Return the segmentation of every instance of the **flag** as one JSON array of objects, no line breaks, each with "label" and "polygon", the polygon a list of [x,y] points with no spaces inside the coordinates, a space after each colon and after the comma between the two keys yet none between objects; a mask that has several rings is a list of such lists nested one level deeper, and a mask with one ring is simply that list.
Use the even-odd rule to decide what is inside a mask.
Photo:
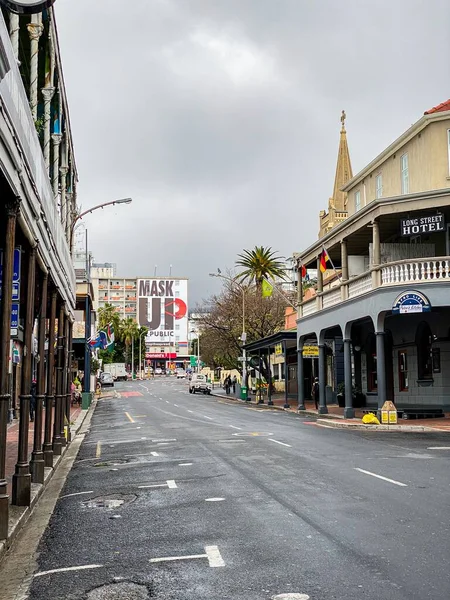
[{"label": "flag", "polygon": [[320,270],[323,274],[327,269],[327,262],[330,260],[327,252],[325,248],[324,246],[319,258],[320,262]]},{"label": "flag", "polygon": [[114,332],[114,328],[112,324],[108,324],[104,330],[100,331],[100,335],[102,343],[102,349],[112,352],[114,349],[114,343],[115,339]]},{"label": "flag", "polygon": [[305,265],[301,265],[301,276],[304,280],[306,278],[307,274],[307,270]]},{"label": "flag", "polygon": [[269,283],[270,282],[265,279],[263,279],[262,284],[262,297],[271,297],[273,290],[273,285]]}]

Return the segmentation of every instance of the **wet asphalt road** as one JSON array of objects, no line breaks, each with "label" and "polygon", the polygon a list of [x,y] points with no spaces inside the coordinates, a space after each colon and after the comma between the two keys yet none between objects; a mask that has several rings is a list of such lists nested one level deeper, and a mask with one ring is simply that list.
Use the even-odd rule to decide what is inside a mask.
[{"label": "wet asphalt road", "polygon": [[38,567],[29,592],[31,600],[127,599],[202,600],[262,600],[289,593],[305,594],[311,599],[446,600],[450,597],[449,560],[450,437],[446,434],[408,434],[349,431],[318,427],[312,420],[283,412],[225,403],[216,398],[187,394],[187,383],[163,378],[151,381],[116,384],[112,397],[100,400],[86,436],[39,548]]}]

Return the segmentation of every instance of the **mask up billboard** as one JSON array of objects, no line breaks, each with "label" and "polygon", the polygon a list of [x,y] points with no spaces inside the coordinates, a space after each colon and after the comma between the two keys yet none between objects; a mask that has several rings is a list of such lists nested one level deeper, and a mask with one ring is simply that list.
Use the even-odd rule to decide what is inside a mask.
[{"label": "mask up billboard", "polygon": [[138,279],[138,321],[140,325],[145,326],[150,330],[145,340],[149,344],[157,343],[174,345],[179,344],[186,345],[188,338],[188,283],[187,279],[160,278]]}]

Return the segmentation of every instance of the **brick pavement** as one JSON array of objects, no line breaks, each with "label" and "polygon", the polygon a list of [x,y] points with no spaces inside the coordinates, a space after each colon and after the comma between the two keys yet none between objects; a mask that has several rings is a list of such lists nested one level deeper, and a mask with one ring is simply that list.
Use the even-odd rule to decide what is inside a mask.
[{"label": "brick pavement", "polygon": [[[17,460],[19,431],[19,420],[16,420],[8,427],[7,432],[6,457],[6,477],[8,484],[8,493],[11,497],[11,491],[12,478]],[[35,423],[31,421],[29,425],[28,446],[29,458],[31,458],[31,453],[33,448],[34,428]],[[77,405],[71,407],[71,423],[73,423],[77,418],[81,411],[81,406]],[[43,412],[43,428],[45,421],[45,409]],[[42,435],[42,441],[44,438],[44,432]],[[53,419],[52,421],[52,431],[53,429]]]}]

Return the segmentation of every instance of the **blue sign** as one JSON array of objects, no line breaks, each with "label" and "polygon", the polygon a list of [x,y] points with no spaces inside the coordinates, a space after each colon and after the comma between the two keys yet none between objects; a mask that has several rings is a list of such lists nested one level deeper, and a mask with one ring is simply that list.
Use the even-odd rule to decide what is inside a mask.
[{"label": "blue sign", "polygon": [[19,322],[19,303],[12,303],[11,314],[11,335],[16,335],[18,334]]},{"label": "blue sign", "polygon": [[394,302],[392,308],[392,314],[410,314],[427,312],[431,312],[431,303],[425,295],[416,291],[410,291],[408,292],[404,292],[397,297]]},{"label": "blue sign", "polygon": [[[13,274],[13,282],[12,301],[20,301],[20,287],[21,265],[21,248],[14,248]],[[0,251],[0,299],[2,294],[3,272],[3,251]]]}]

